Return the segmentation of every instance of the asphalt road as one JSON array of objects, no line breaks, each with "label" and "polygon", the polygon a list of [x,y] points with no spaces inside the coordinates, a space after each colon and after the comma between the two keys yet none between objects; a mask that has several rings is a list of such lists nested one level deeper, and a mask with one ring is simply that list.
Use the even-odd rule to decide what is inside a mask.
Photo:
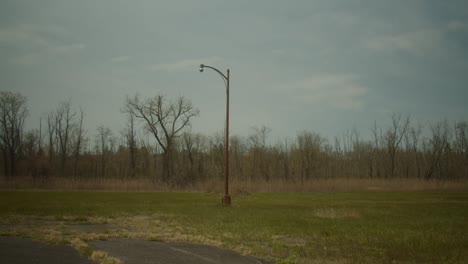
[{"label": "asphalt road", "polygon": [[4,237],[0,236],[0,263],[5,264],[96,264],[85,257],[80,256],[76,250],[69,246],[61,245],[52,245],[27,239],[12,237]]},{"label": "asphalt road", "polygon": [[132,239],[115,239],[104,241],[94,241],[89,243],[93,248],[107,252],[111,255],[119,258],[126,264],[184,264],[188,263],[197,264],[262,264],[266,263],[254,258],[241,255],[235,252],[210,246],[185,243],[169,243]]},{"label": "asphalt road", "polygon": [[[111,240],[87,242],[93,249],[107,252],[112,256],[119,258],[126,264],[184,264],[188,263],[197,264],[263,264],[268,263],[251,257],[243,256],[235,252],[205,245],[200,245],[184,243],[166,243],[134,239],[115,239]],[[14,237],[0,237],[0,263],[11,264],[92,264],[95,263],[78,254],[76,250],[69,246],[63,245],[51,245],[33,240]]]}]

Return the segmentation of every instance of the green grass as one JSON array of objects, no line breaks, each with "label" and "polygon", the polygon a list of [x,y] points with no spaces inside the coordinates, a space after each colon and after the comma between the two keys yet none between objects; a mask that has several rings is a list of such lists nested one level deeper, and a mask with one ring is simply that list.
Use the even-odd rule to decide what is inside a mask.
[{"label": "green grass", "polygon": [[51,219],[55,221],[81,222],[92,223],[96,218],[114,224],[135,224],[134,232],[146,233],[150,240],[169,239],[172,235],[176,239],[211,243],[254,255],[272,259],[278,263],[468,263],[468,191],[376,192],[320,193],[275,193],[234,196],[232,207],[222,207],[220,195],[201,193],[141,193],[119,192],[60,192],[30,191],[0,191],[0,224],[18,224],[27,219]]}]

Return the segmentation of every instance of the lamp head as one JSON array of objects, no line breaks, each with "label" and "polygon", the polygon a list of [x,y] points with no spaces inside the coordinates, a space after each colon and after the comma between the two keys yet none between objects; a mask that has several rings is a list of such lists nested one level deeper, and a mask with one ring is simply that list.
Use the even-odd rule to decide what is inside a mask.
[{"label": "lamp head", "polygon": [[204,65],[202,64],[200,64],[200,66],[199,71],[202,72],[203,72]]}]

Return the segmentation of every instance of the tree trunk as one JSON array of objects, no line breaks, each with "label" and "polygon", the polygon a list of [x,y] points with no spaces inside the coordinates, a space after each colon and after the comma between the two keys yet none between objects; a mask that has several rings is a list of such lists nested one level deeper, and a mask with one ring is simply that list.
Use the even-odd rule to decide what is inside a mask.
[{"label": "tree trunk", "polygon": [[10,170],[11,176],[16,176],[17,173],[16,168],[16,155],[14,151],[10,151]]},{"label": "tree trunk", "polygon": [[6,149],[2,149],[2,151],[4,162],[4,173],[5,177],[8,177],[9,175],[9,166],[8,157]]},{"label": "tree trunk", "polygon": [[135,170],[136,166],[135,155],[135,148],[136,147],[132,146],[130,148],[130,154],[131,176],[132,178],[135,177]]},{"label": "tree trunk", "polygon": [[162,178],[165,183],[168,183],[170,178],[171,178],[171,174],[170,165],[171,161],[170,157],[170,153],[171,152],[167,151],[163,153],[163,163],[162,170],[163,168],[162,175],[163,176]]}]

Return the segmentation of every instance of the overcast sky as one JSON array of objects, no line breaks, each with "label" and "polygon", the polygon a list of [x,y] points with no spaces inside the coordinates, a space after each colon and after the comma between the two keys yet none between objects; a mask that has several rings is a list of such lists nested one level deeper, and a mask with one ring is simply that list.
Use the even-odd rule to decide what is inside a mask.
[{"label": "overcast sky", "polygon": [[52,0],[0,0],[0,89],[20,93],[27,97],[30,114],[26,126],[39,128],[39,116],[54,110],[59,103],[71,99],[73,107],[84,107],[88,134],[94,134],[98,125],[105,125],[116,131],[123,127],[125,118],[120,112],[127,95],[139,94],[145,97],[163,94],[173,98],[183,94],[200,110],[200,116],[193,119],[193,131],[210,134],[223,129],[225,114],[225,93],[223,81],[212,71],[198,72],[198,64],[205,63],[223,71],[231,69],[231,134],[247,135],[252,127],[264,125],[272,129],[271,140],[294,136],[301,130],[311,130],[330,138],[355,128],[366,136],[375,119],[383,126],[388,124],[392,113],[410,114],[413,121],[427,122],[447,118],[453,121],[468,120],[468,0],[410,0],[341,0],[262,1],[180,0],[164,1],[82,0],[78,1]]}]

